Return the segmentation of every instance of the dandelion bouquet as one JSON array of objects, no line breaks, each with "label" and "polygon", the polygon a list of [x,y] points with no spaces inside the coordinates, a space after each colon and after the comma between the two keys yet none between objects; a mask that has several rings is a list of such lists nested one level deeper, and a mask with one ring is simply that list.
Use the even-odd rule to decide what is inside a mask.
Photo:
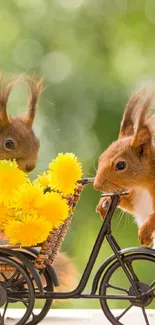
[{"label": "dandelion bouquet", "polygon": [[0,227],[4,232],[5,236],[9,238],[9,242],[12,244],[20,243],[21,246],[34,246],[46,240],[51,230],[56,229],[65,221],[69,213],[69,207],[67,199],[69,195],[72,195],[77,185],[77,181],[82,178],[82,168],[74,154],[68,153],[64,154],[60,153],[49,165],[49,169],[37,177],[32,183],[25,173],[18,169],[17,163],[14,161],[4,160],[0,161]]}]

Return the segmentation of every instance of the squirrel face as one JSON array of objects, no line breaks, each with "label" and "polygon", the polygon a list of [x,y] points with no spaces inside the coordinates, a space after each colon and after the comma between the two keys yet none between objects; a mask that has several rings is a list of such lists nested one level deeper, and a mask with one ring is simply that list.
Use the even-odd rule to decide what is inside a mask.
[{"label": "squirrel face", "polygon": [[118,140],[112,143],[104,153],[99,157],[98,168],[94,183],[95,189],[107,192],[121,192],[138,186],[143,188],[147,184],[153,170],[154,160],[153,158],[155,150],[152,141],[151,129],[149,126],[149,118],[147,114],[147,109],[154,94],[155,93],[149,94],[144,103],[139,105],[139,116],[134,115],[134,110],[138,108],[139,101],[141,100],[142,90],[133,94],[130,99],[125,110],[121,124]]},{"label": "squirrel face", "polygon": [[17,118],[13,119],[11,118],[10,117],[8,126],[0,133],[0,160],[3,159],[15,159],[17,163],[19,168],[25,172],[30,172],[35,168],[37,160],[39,148],[39,141],[36,137],[31,127],[28,126],[22,119],[23,118]]},{"label": "squirrel face", "polygon": [[42,78],[38,81],[28,76],[21,77],[22,81],[24,81],[28,87],[29,91],[29,97],[27,111],[24,116],[20,116],[15,118],[9,117],[7,113],[7,103],[10,92],[16,81],[8,81],[4,76],[0,75],[0,159],[7,159],[16,160],[19,168],[25,172],[30,172],[35,168],[37,160],[39,147],[39,141],[32,130],[32,126],[34,121],[36,110],[38,98],[42,91]]},{"label": "squirrel face", "polygon": [[113,142],[105,152],[100,156],[98,166],[98,170],[95,179],[94,185],[95,189],[100,190],[107,192],[121,192],[134,187],[138,185],[142,186],[146,180],[146,176],[144,172],[146,169],[147,176],[148,178],[148,167],[150,158],[149,153],[145,154],[141,151],[137,149],[132,148],[130,144],[132,139],[133,138],[129,137],[123,139],[119,141]]}]

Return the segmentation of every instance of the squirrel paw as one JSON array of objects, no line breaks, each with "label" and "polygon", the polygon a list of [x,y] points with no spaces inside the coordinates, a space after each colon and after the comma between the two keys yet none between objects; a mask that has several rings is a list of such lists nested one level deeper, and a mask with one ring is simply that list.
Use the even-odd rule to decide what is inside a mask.
[{"label": "squirrel paw", "polygon": [[139,240],[141,245],[150,246],[152,242],[153,238],[152,233],[149,228],[145,223],[144,225],[143,225],[139,228],[138,233]]},{"label": "squirrel paw", "polygon": [[96,208],[96,213],[97,211],[100,215],[102,220],[103,220],[107,213],[107,211],[109,207],[111,202],[111,198],[108,198],[105,197],[101,198]]}]

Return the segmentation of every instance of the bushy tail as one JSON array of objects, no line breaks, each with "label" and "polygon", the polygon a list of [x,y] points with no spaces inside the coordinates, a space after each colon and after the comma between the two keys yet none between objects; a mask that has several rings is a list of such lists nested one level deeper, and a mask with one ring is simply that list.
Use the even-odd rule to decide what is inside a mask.
[{"label": "bushy tail", "polygon": [[78,278],[78,271],[72,260],[66,253],[62,252],[60,252],[56,258],[55,263],[54,261],[54,266],[56,270],[59,282],[60,282],[60,286],[54,288],[54,291],[63,292],[67,291],[67,292],[72,290],[76,287]]}]

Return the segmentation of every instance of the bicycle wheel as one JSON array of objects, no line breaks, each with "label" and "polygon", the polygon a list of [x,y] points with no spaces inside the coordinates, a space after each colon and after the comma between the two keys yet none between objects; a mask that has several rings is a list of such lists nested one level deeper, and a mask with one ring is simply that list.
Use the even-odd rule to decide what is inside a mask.
[{"label": "bicycle wheel", "polygon": [[[135,324],[135,309],[131,307],[138,307],[138,316],[139,324],[154,325],[154,318],[150,315],[148,307],[151,308],[155,307],[155,300],[154,302],[155,294],[155,256],[151,255],[139,254],[134,254],[123,257],[123,261],[128,269],[133,280],[137,287],[140,294],[147,292],[150,288],[152,291],[144,297],[139,299],[135,300],[128,299],[128,296],[136,296],[135,290],[134,290],[123,269],[118,260],[111,265],[106,272],[101,282],[99,291],[101,295],[107,295],[107,297],[100,300],[101,307],[104,313],[110,322],[115,325],[124,325],[128,324],[130,318],[131,324],[133,319],[133,324]],[[108,298],[108,295],[115,295],[115,298],[112,299]],[[121,308],[122,310],[117,312],[112,310],[117,308]],[[119,295],[125,295],[126,299],[119,298]]]},{"label": "bicycle wheel", "polygon": [[[20,264],[6,256],[0,256],[0,303],[0,325],[24,325],[28,319],[32,312],[34,305],[35,297],[33,284],[27,272]],[[23,308],[18,315],[16,314],[10,315],[9,308]],[[18,294],[16,297],[13,292],[17,292]],[[26,298],[24,298],[23,293],[26,293]],[[6,298],[3,301],[2,297]]]},{"label": "bicycle wheel", "polygon": [[[51,307],[53,300],[52,298],[45,298],[43,299],[36,299],[34,306],[34,307],[28,320],[26,324],[29,325],[35,325],[42,321],[44,319]],[[40,274],[45,293],[49,291],[52,292],[53,290],[53,283],[51,277],[50,277],[47,269],[43,269],[45,270],[41,270],[41,274]],[[30,249],[30,251],[29,251],[25,249],[24,251],[19,250],[20,253],[24,255],[30,260],[33,262],[35,261],[36,257],[37,251],[34,252],[34,251]],[[32,279],[35,292],[35,293],[39,293],[39,291],[34,279]],[[21,263],[21,261],[18,262]]]},{"label": "bicycle wheel", "polygon": [[[48,312],[51,307],[53,300],[52,298],[45,298],[43,299],[36,299],[36,302],[33,309],[30,317],[27,323],[25,324],[30,325],[35,325],[42,321],[44,319]],[[45,269],[41,276],[44,289],[45,293],[49,291],[52,292],[53,290],[53,284],[47,270]],[[34,285],[35,289],[35,293],[39,292],[38,291],[38,288]]]}]

